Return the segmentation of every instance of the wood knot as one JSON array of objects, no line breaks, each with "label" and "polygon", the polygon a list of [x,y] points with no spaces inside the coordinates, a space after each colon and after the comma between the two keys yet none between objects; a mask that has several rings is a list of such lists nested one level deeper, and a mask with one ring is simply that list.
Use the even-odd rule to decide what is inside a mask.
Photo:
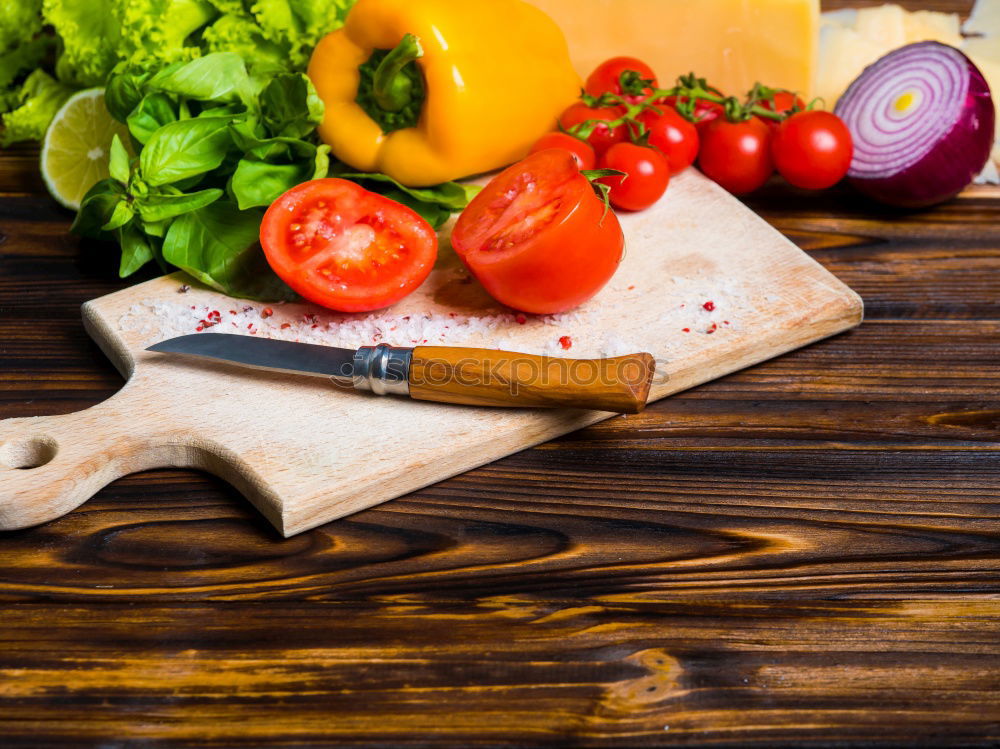
[{"label": "wood knot", "polygon": [[678,660],[661,649],[655,648],[634,652],[624,660],[640,667],[648,673],[636,678],[619,681],[608,686],[605,693],[604,705],[607,709],[623,712],[629,712],[649,706],[675,696],[681,692],[681,679],[683,668]]}]

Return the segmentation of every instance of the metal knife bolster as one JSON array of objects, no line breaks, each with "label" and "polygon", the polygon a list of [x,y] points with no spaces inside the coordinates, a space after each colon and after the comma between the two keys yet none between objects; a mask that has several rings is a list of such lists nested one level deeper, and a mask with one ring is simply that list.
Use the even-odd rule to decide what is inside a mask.
[{"label": "metal knife bolster", "polygon": [[355,352],[353,362],[353,387],[359,390],[367,390],[379,395],[393,394],[398,395],[409,395],[409,373],[413,349],[405,347],[394,347],[387,344],[379,344],[375,346],[363,346]]}]

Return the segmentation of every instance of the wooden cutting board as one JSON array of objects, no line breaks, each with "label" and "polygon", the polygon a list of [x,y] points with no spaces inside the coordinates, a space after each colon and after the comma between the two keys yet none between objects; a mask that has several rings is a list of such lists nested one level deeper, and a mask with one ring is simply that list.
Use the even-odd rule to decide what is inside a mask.
[{"label": "wooden cutting board", "polygon": [[162,339],[203,329],[349,346],[374,343],[468,345],[583,358],[648,350],[658,361],[650,400],[658,399],[858,325],[864,311],[859,297],[738,201],[692,169],[673,181],[663,201],[647,211],[620,216],[627,242],[627,256],[607,288],[585,306],[568,314],[541,318],[520,316],[494,303],[466,273],[444,238],[439,265],[421,289],[390,310],[367,316],[338,315],[306,304],[269,305],[239,301],[194,285],[181,274],[166,276],[89,302],[82,307],[86,328],[128,381],[116,396],[81,413],[0,421],[0,528],[11,529],[40,523],[68,513],[108,483],[128,473],[159,467],[194,467],[214,473],[235,485],[286,537],[393,498],[613,415],[591,411],[470,408],[384,397],[343,389],[323,379],[257,372],[226,365],[147,353],[143,348]]}]

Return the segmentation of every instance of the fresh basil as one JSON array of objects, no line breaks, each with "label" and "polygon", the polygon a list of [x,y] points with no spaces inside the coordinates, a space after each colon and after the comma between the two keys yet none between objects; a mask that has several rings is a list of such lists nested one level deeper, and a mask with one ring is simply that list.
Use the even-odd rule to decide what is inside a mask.
[{"label": "fresh basil", "polygon": [[96,238],[101,236],[102,227],[110,221],[117,205],[125,199],[125,190],[122,184],[112,178],[102,180],[93,186],[86,194],[81,202],[81,206],[70,230],[81,236]]},{"label": "fresh basil", "polygon": [[[354,172],[342,164],[339,168],[332,170],[331,176],[354,180],[363,183],[385,183],[421,202],[433,204],[452,211],[459,211],[465,208],[469,201],[481,190],[480,186],[453,182],[447,182],[428,187],[413,187],[405,186],[386,174]],[[381,192],[385,192],[376,187],[371,188]]]},{"label": "fresh basil", "polygon": [[166,67],[151,77],[145,85],[149,90],[165,92],[196,100],[225,102],[234,101],[249,101],[251,97],[251,83],[243,59],[235,53],[219,52],[206,55],[187,62],[175,63]]},{"label": "fresh basil", "polygon": [[160,93],[152,93],[144,96],[131,113],[127,115],[125,120],[131,134],[140,144],[146,144],[154,133],[161,127],[178,119],[175,106],[167,95]]},{"label": "fresh basil", "polygon": [[266,128],[276,136],[300,139],[310,133],[323,121],[324,106],[313,85],[305,75],[297,74],[283,74],[275,77],[265,86],[260,95],[260,107],[261,119]]},{"label": "fresh basil", "polygon": [[233,296],[266,300],[294,299],[295,295],[271,270],[257,241],[263,212],[256,210],[241,211],[235,204],[227,201],[220,201],[177,218],[170,226],[163,243],[163,254],[166,261],[184,270],[206,285]]},{"label": "fresh basil", "polygon": [[140,154],[140,168],[144,179],[149,186],[164,185],[213,170],[222,164],[232,143],[228,127],[233,120],[232,116],[196,118],[172,122],[162,126],[152,134]]},{"label": "fresh basil", "polygon": [[124,278],[132,274],[155,257],[153,247],[145,234],[132,224],[128,224],[118,229],[118,234],[122,252],[119,273],[120,277]]},{"label": "fresh basil", "polygon": [[122,200],[116,204],[111,216],[107,222],[101,227],[102,231],[113,231],[123,226],[133,219],[134,211],[131,206],[127,201]]},{"label": "fresh basil", "polygon": [[127,184],[130,174],[130,160],[127,152],[118,135],[115,134],[112,139],[109,157],[109,173],[112,178],[123,184]]},{"label": "fresh basil", "polygon": [[151,194],[136,201],[139,213],[146,225],[163,222],[189,212],[204,208],[223,196],[224,191],[217,188],[211,188],[192,193],[162,194]]}]

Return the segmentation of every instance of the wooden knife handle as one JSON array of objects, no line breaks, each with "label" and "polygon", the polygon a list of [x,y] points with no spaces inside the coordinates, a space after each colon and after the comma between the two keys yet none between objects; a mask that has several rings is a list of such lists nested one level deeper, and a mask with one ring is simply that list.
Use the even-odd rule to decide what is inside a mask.
[{"label": "wooden knife handle", "polygon": [[409,394],[414,399],[468,405],[526,407],[565,407],[638,414],[645,406],[655,368],[653,357],[648,353],[601,359],[568,359],[475,348],[421,346],[413,349],[409,373]]}]

